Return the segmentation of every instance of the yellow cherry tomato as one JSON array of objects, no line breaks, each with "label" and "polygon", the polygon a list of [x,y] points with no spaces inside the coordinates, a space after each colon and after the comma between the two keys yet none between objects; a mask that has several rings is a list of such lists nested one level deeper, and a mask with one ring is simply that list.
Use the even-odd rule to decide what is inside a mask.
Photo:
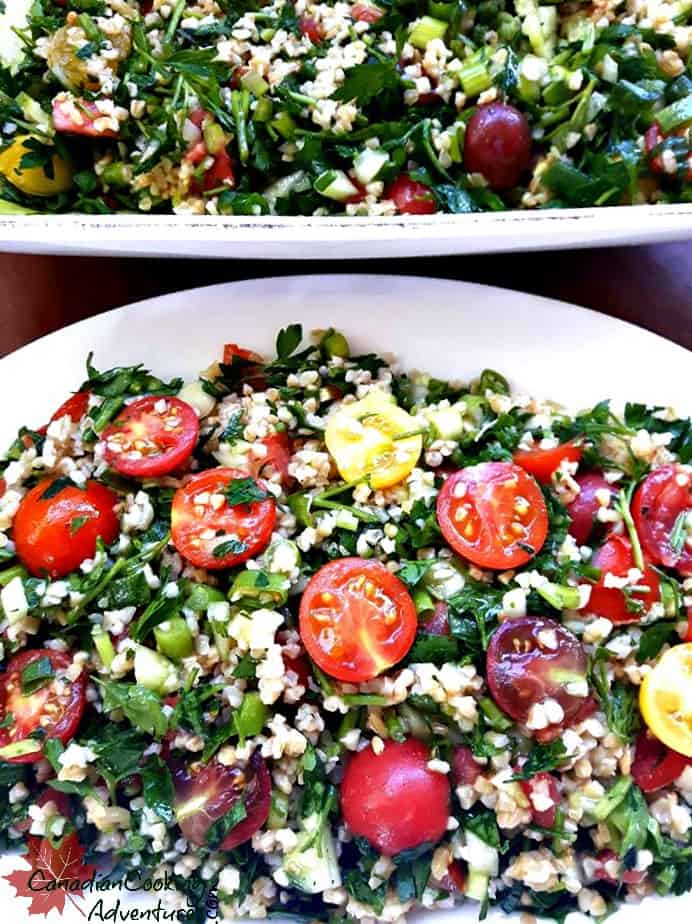
[{"label": "yellow cherry tomato", "polygon": [[640,689],[640,709],[647,726],[656,737],[670,748],[688,757],[692,757],[692,642],[674,646],[662,655],[655,667],[645,677]]},{"label": "yellow cherry tomato", "polygon": [[28,195],[47,197],[52,196],[69,189],[72,183],[72,170],[69,164],[56,154],[52,159],[54,177],[49,177],[42,167],[21,168],[21,162],[24,155],[31,151],[26,145],[29,136],[18,136],[11,145],[0,153],[0,173],[13,185],[18,189]]},{"label": "yellow cherry tomato", "polygon": [[417,421],[404,410],[398,407],[391,396],[381,391],[371,391],[361,400],[352,404],[345,405],[328,419],[325,437],[327,447],[332,456],[343,479],[349,482],[357,481],[368,477],[370,485],[375,489],[387,488],[404,480],[414,468],[422,450],[423,441]]}]

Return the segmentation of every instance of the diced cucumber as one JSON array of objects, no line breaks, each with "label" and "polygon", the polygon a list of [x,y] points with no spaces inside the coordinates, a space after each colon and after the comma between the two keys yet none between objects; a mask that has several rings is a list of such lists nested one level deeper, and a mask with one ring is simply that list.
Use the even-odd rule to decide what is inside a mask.
[{"label": "diced cucumber", "polygon": [[471,899],[482,902],[486,899],[489,880],[499,874],[499,854],[497,849],[487,844],[471,830],[464,831],[465,843],[461,850],[461,855],[468,865],[468,876],[465,894]]},{"label": "diced cucumber", "polygon": [[279,538],[272,542],[264,555],[266,569],[273,574],[290,574],[301,565],[301,554],[296,544],[290,540]]},{"label": "diced cucumber", "polygon": [[459,407],[455,405],[448,406],[450,407],[439,408],[424,413],[434,428],[437,438],[445,440],[456,440],[463,434],[463,417]]},{"label": "diced cucumber", "polygon": [[489,877],[485,874],[476,870],[469,868],[467,880],[464,895],[470,899],[479,902],[484,902],[487,896],[489,881]]},{"label": "diced cucumber", "polygon": [[51,118],[47,112],[43,109],[39,103],[25,92],[20,92],[16,98],[16,102],[21,107],[25,120],[36,125],[43,134],[50,137],[54,136],[54,130]]},{"label": "diced cucumber", "polygon": [[354,159],[354,172],[359,182],[366,185],[374,181],[382,169],[389,160],[389,154],[383,150],[366,148]]},{"label": "diced cucumber", "polygon": [[208,585],[195,583],[191,587],[188,597],[186,598],[184,606],[196,613],[207,613],[210,604],[217,602],[225,602],[225,596],[222,591]]},{"label": "diced cucumber", "polygon": [[212,452],[215,458],[223,467],[246,469],[248,456],[252,444],[239,439],[231,443],[222,441],[217,449]]},{"label": "diced cucumber", "polygon": [[423,584],[432,596],[441,600],[448,600],[463,589],[465,582],[465,578],[458,565],[454,560],[439,559],[429,568],[423,578]]},{"label": "diced cucumber", "polygon": [[411,24],[409,35],[409,42],[415,47],[423,50],[427,47],[428,43],[435,39],[444,39],[449,25],[450,24],[445,21],[428,16],[423,16]]},{"label": "diced cucumber", "polygon": [[229,599],[234,603],[241,601],[251,607],[271,606],[274,608],[282,606],[287,602],[289,582],[282,574],[269,574],[264,571],[256,571],[244,570],[237,575],[229,592]]},{"label": "diced cucumber", "polygon": [[210,414],[213,410],[216,404],[215,399],[205,391],[201,381],[197,381],[185,384],[178,394],[179,398],[192,406],[200,417],[204,417]]},{"label": "diced cucumber", "polygon": [[344,171],[332,169],[323,172],[318,176],[313,185],[316,192],[326,197],[336,201],[344,201],[349,198],[358,194],[358,188],[353,184]]},{"label": "diced cucumber", "polygon": [[[287,197],[294,192],[302,192],[307,191],[310,187],[310,182],[307,172],[300,170],[278,180],[269,186],[264,190],[263,195],[269,206],[272,211],[274,210],[278,199]],[[269,125],[274,125],[276,120],[275,118]]]},{"label": "diced cucumber", "polygon": [[349,510],[339,510],[336,514],[335,522],[337,527],[344,529],[351,532],[355,532],[358,530],[359,522],[358,518]]},{"label": "diced cucumber", "polygon": [[136,649],[134,663],[134,672],[136,683],[161,695],[173,692],[179,688],[180,680],[176,667],[167,658],[143,645],[139,645]]},{"label": "diced cucumber", "polygon": [[253,93],[256,97],[260,97],[266,94],[269,89],[269,85],[260,74],[255,71],[251,70],[241,77],[241,86]]},{"label": "diced cucumber", "polygon": [[545,583],[536,588],[537,593],[550,604],[558,610],[575,610],[579,608],[580,604],[580,594],[578,588],[566,585],[559,585],[551,583]]},{"label": "diced cucumber", "polygon": [[677,100],[656,114],[656,119],[663,133],[666,134],[675,130],[683,126],[692,121],[692,94],[681,99]]},{"label": "diced cucumber", "polygon": [[185,619],[181,616],[174,616],[154,628],[154,634],[159,652],[165,656],[175,661],[180,660],[192,654],[194,650],[194,639]]}]

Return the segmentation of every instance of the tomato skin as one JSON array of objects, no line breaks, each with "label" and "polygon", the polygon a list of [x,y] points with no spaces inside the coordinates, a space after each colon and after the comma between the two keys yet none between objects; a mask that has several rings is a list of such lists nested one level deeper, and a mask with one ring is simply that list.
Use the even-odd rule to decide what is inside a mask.
[{"label": "tomato skin", "polygon": [[[413,645],[417,629],[417,617],[414,604],[405,586],[381,562],[352,557],[334,560],[321,567],[309,581],[302,595],[299,619],[302,642],[311,659],[327,674],[345,682],[358,683],[373,679],[402,659]],[[390,614],[392,622],[385,621]]]},{"label": "tomato skin", "polygon": [[[204,513],[198,514],[196,499],[199,495],[222,493],[233,480],[247,478],[247,473],[235,469],[219,467],[191,475],[174,495],[171,512],[171,531],[173,543],[180,554],[195,566],[215,570],[230,568],[243,562],[262,551],[270,541],[276,518],[276,504],[271,497],[256,502],[230,507],[226,504],[216,511],[209,504],[203,508]],[[246,546],[242,551],[229,553],[223,557],[214,557],[213,548],[224,540],[223,536],[234,536]],[[209,540],[201,538],[201,534],[210,529],[220,534]]]},{"label": "tomato skin", "polygon": [[[643,550],[653,563],[676,569],[682,576],[692,576],[692,549],[684,542],[679,554],[673,549],[670,539],[677,518],[685,510],[692,510],[692,469],[688,466],[670,464],[656,469],[647,476],[635,492],[632,505],[632,513]],[[679,484],[677,478],[688,480],[686,484]]]},{"label": "tomato skin", "polygon": [[414,180],[406,174],[400,174],[385,191],[384,198],[391,200],[395,203],[398,212],[402,214],[423,215],[436,213],[437,209],[433,193],[429,187]]},{"label": "tomato skin", "polygon": [[613,488],[599,472],[590,472],[580,475],[576,475],[576,480],[580,487],[580,492],[574,500],[566,506],[571,520],[569,532],[575,539],[579,545],[586,545],[591,536],[596,522],[596,515],[601,506],[596,495],[599,491],[608,491],[614,497]]},{"label": "tomato skin", "polygon": [[382,754],[376,755],[370,746],[356,754],[347,764],[340,790],[341,806],[345,822],[354,835],[363,837],[385,856],[392,856],[425,843],[436,843],[445,834],[450,806],[450,787],[446,775],[429,771],[427,764],[431,757],[428,747],[417,739],[408,739],[403,742],[386,741]]},{"label": "tomato skin", "polygon": [[282,657],[287,672],[291,671],[296,674],[299,684],[308,689],[311,675],[310,669],[305,659],[301,656],[294,658],[289,658],[285,653]]},{"label": "tomato skin", "polygon": [[260,754],[256,749],[244,771],[238,766],[227,766],[215,761],[192,767],[173,767],[176,818],[184,836],[190,843],[200,846],[205,844],[207,834],[212,824],[227,814],[240,798],[244,799],[247,815],[226,835],[219,848],[223,850],[231,850],[250,839],[267,821],[271,805],[271,780],[267,766]]},{"label": "tomato skin", "polygon": [[[97,107],[95,103],[81,98],[73,100],[63,98],[61,94],[53,100],[52,109],[52,120],[56,132],[95,138],[107,138],[112,139],[117,138],[119,133],[109,128],[97,128],[95,123],[104,117]],[[77,106],[82,122],[76,121],[72,111],[73,105]]]},{"label": "tomato skin", "polygon": [[231,365],[234,358],[238,358],[243,360],[261,363],[263,358],[258,354],[252,351],[242,347],[234,343],[229,343],[224,345],[223,354],[223,363],[226,365]]},{"label": "tomato skin", "polygon": [[482,174],[492,189],[501,190],[515,186],[530,163],[532,142],[530,128],[526,117],[515,107],[499,102],[479,106],[468,123],[465,136],[463,157],[464,169]]},{"label": "tomato skin", "polygon": [[515,463],[531,474],[542,484],[549,484],[553,473],[559,468],[563,461],[579,462],[583,453],[582,447],[578,446],[573,443],[566,443],[550,449],[535,449],[515,452],[513,457]]},{"label": "tomato skin", "polygon": [[319,45],[324,39],[323,27],[313,17],[301,16],[299,23],[299,30],[302,36],[307,36],[313,45]]},{"label": "tomato skin", "polygon": [[[22,695],[20,686],[21,672],[31,663],[45,656],[50,660],[54,672],[63,671],[72,665],[72,657],[66,653],[45,649],[23,650],[11,659],[4,674],[0,676],[0,721],[8,712],[13,715],[14,721],[12,727],[0,729],[0,747],[26,739],[32,731],[42,727],[47,737],[58,738],[64,745],[73,737],[77,730],[85,708],[87,679],[86,673],[82,671],[75,680],[70,681],[68,695],[65,703],[61,703],[57,698],[50,683],[28,696]],[[35,763],[43,758],[43,748],[30,754],[2,759],[12,763]],[[45,712],[47,705],[57,706],[57,712]],[[48,717],[51,722],[40,723]]]},{"label": "tomato skin", "polygon": [[[175,397],[159,397],[151,395],[136,400],[126,406],[101,435],[105,445],[104,457],[109,466],[124,475],[142,478],[159,477],[180,469],[189,459],[196,445],[199,434],[199,424],[197,414],[189,404]],[[165,402],[166,410],[162,414],[157,408],[160,402]],[[139,442],[148,444],[146,451],[138,447]],[[132,457],[133,451],[138,457]]]},{"label": "tomato skin", "polygon": [[[661,153],[651,157],[652,152],[671,135],[664,135],[658,123],[653,123],[647,130],[645,134],[645,152],[649,157],[649,165],[652,171],[659,174],[664,174],[666,173]],[[688,156],[688,169],[685,176],[685,182],[692,182],[692,151]],[[689,128],[684,126],[671,134],[684,137]]]},{"label": "tomato skin", "polygon": [[[622,590],[605,586],[605,574],[610,573],[618,577],[625,577],[630,569],[635,568],[631,544],[628,538],[613,535],[597,550],[592,560],[593,565],[601,570],[601,576],[598,581],[592,588],[586,611],[606,618],[613,622],[622,624],[639,622],[643,614],[628,610],[626,597]],[[651,589],[645,593],[634,593],[632,598],[643,603],[646,612],[660,597],[660,579],[654,570],[646,565],[643,577],[639,581]]]},{"label": "tomato skin", "polygon": [[87,412],[89,404],[90,394],[87,390],[83,392],[76,392],[63,402],[50,418],[50,423],[58,420],[68,415],[73,423],[78,423]]},{"label": "tomato skin", "polygon": [[225,186],[232,189],[236,187],[236,180],[232,160],[226,148],[222,148],[214,157],[214,161],[212,165],[206,172],[204,176],[203,187],[206,192]]},{"label": "tomato skin", "polygon": [[[545,828],[553,828],[556,822],[557,806],[560,796],[556,778],[548,772],[540,772],[526,780],[521,780],[520,784],[524,794],[528,797],[533,821],[536,825]],[[547,796],[554,803],[551,807],[544,809],[537,809],[534,804],[533,797],[538,798],[543,795]]]},{"label": "tomato skin", "polygon": [[364,3],[355,2],[351,8],[351,17],[356,21],[363,21],[371,24],[377,22],[384,15],[384,11],[377,7]]},{"label": "tomato skin", "polygon": [[[480,567],[503,570],[525,564],[538,552],[545,542],[548,530],[548,516],[545,500],[535,480],[516,464],[505,462],[486,462],[459,470],[447,478],[437,498],[437,520],[445,539],[456,552]],[[521,513],[517,512],[516,504],[519,497],[529,504]],[[535,552],[530,552],[518,542],[531,546]],[[518,533],[511,532],[516,525]]]},{"label": "tomato skin", "polygon": [[[42,481],[27,493],[21,502],[13,523],[13,535],[19,559],[33,575],[59,578],[77,569],[85,559],[92,558],[96,550],[96,541],[100,537],[107,546],[116,539],[119,533],[119,521],[114,511],[119,499],[110,489],[95,481],[88,481],[83,489],[73,485],[64,487],[55,496],[44,499],[45,492],[49,490],[57,479],[49,478]],[[73,521],[79,517],[87,517],[86,522],[73,532]]]},{"label": "tomato skin", "polygon": [[[559,623],[542,616],[514,617],[504,622],[491,636],[487,654],[487,680],[493,698],[504,712],[522,724],[527,722],[532,706],[548,698],[555,699],[560,705],[564,714],[562,721],[539,731],[541,740],[549,740],[563,728],[583,717],[585,697],[570,693],[566,686],[572,681],[587,680],[587,657],[582,645],[576,637]],[[554,635],[557,647],[550,647],[542,641],[544,631]]]},{"label": "tomato skin", "polygon": [[636,739],[634,760],[630,771],[637,786],[645,793],[653,792],[671,784],[681,775],[687,766],[692,766],[692,758],[688,758],[669,748],[652,735],[643,730]]},{"label": "tomato skin", "polygon": [[452,759],[452,772],[453,780],[456,786],[463,785],[473,785],[478,778],[483,773],[484,767],[476,759],[471,748],[465,745],[460,745],[454,748]]},{"label": "tomato skin", "polygon": [[267,450],[266,454],[256,462],[252,475],[256,478],[263,476],[268,477],[272,474],[277,474],[281,485],[285,486],[293,483],[293,478],[289,475],[288,468],[293,453],[293,449],[290,437],[286,431],[278,431],[260,440]]}]

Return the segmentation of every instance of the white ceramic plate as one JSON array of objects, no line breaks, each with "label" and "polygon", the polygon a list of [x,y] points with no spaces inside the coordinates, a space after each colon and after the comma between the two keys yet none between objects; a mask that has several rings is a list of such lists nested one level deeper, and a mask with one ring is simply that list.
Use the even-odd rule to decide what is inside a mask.
[{"label": "white ceramic plate", "polygon": [[[263,352],[271,352],[277,328],[300,320],[306,330],[333,325],[345,331],[355,350],[395,353],[405,367],[423,369],[440,376],[467,379],[488,365],[506,374],[513,384],[537,396],[552,397],[578,409],[608,396],[618,403],[631,400],[670,405],[687,414],[692,411],[689,382],[692,371],[692,356],[688,351],[641,329],[582,308],[506,290],[433,279],[363,275],[298,277],[255,280],[183,292],[112,311],[56,332],[0,360],[0,393],[4,396],[0,426],[0,445],[7,445],[21,424],[40,425],[70,391],[84,379],[84,358],[93,349],[97,368],[142,362],[161,376],[193,376],[217,356],[224,341],[236,341]],[[17,898],[1,876],[17,864],[13,857],[0,858],[0,898],[11,922],[27,921],[25,900]],[[627,906],[611,919],[615,924],[649,924],[652,900],[640,906]],[[675,921],[688,920],[692,907],[691,895],[654,906]],[[447,915],[422,915],[427,924],[475,921],[475,908],[471,906]],[[52,911],[49,921],[79,922],[85,919],[69,906],[62,918]],[[142,909],[152,906],[151,895],[138,903]],[[83,906],[87,912],[95,901],[89,897]],[[499,913],[489,919],[510,923]]]},{"label": "white ceramic plate", "polygon": [[333,259],[423,256],[637,244],[692,238],[692,204],[588,209],[527,211],[458,215],[413,216],[385,218],[316,218],[280,217],[236,218],[137,216],[0,216],[0,251],[58,254],[84,254],[272,259]]}]

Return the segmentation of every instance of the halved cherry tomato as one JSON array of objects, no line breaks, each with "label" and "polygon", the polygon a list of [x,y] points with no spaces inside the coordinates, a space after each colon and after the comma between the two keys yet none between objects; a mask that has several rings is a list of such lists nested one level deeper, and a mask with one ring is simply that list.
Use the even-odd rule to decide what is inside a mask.
[{"label": "halved cherry tomato", "polygon": [[303,593],[300,608],[300,632],[304,646],[314,662],[329,675],[343,681],[357,683],[371,680],[401,660],[411,648],[416,635],[417,621],[415,606],[405,586],[381,562],[353,557],[335,560],[324,565],[309,581]]},{"label": "halved cherry tomato", "polygon": [[263,457],[257,460],[253,473],[254,477],[265,476],[268,480],[274,474],[279,475],[280,484],[284,485],[291,484],[292,479],[288,472],[288,468],[293,452],[291,440],[286,431],[278,431],[260,440],[267,450]]},{"label": "halved cherry tomato", "polygon": [[580,546],[587,543],[591,536],[597,521],[596,517],[601,505],[597,495],[607,491],[611,498],[615,495],[612,487],[599,472],[589,472],[584,474],[577,475],[575,479],[579,485],[580,491],[576,498],[566,506],[571,520],[569,532],[575,539]]},{"label": "halved cherry tomato", "polygon": [[247,478],[246,473],[235,469],[219,467],[193,475],[175,492],[171,512],[171,530],[173,543],[180,554],[195,566],[215,570],[233,567],[261,552],[270,540],[276,518],[276,504],[270,496],[262,500],[230,506],[224,492],[233,481]]},{"label": "halved cherry tomato", "polygon": [[641,731],[636,740],[634,760],[632,765],[631,774],[638,787],[644,792],[653,792],[671,784],[682,774],[686,767],[692,765],[692,759],[681,754],[669,748],[646,731]]},{"label": "halved cherry tomato", "polygon": [[587,608],[588,612],[604,617],[616,623],[634,623],[640,621],[642,617],[660,597],[660,579],[654,570],[647,565],[642,578],[638,580],[636,586],[648,587],[646,591],[634,591],[626,595],[621,588],[606,586],[606,575],[610,574],[620,578],[626,577],[629,571],[635,567],[631,544],[629,540],[623,536],[612,535],[596,552],[591,563],[602,572],[598,581],[592,588]]},{"label": "halved cherry tomato", "polygon": [[299,656],[295,658],[289,658],[285,653],[282,657],[286,671],[292,671],[296,676],[299,684],[308,689],[311,674],[310,669],[306,661],[303,657]]},{"label": "halved cherry tomato", "polygon": [[37,660],[45,657],[50,661],[54,674],[66,671],[72,664],[72,657],[66,653],[45,649],[24,650],[11,659],[4,674],[0,676],[0,722],[8,715],[12,715],[12,725],[0,729],[0,760],[16,763],[34,763],[43,757],[43,747],[38,740],[36,750],[20,756],[6,756],[1,752],[6,746],[28,739],[32,733],[41,730],[49,738],[58,738],[63,744],[68,742],[76,732],[85,709],[87,676],[83,671],[73,680],[64,680],[58,692],[54,678],[31,694],[23,694],[21,688],[22,671]]},{"label": "halved cherry tomato", "polygon": [[73,98],[66,94],[60,94],[53,100],[52,109],[52,120],[56,132],[99,138],[117,138],[119,133],[111,128],[97,126],[97,122],[106,118],[95,103],[81,98]]},{"label": "halved cherry tomato", "polygon": [[604,881],[616,885],[621,881],[626,884],[640,884],[646,877],[646,871],[639,871],[634,869],[628,870],[623,869],[621,860],[613,850],[605,849],[598,854],[597,859],[599,864],[593,872],[593,877],[597,880]]},{"label": "halved cherry tomato", "polygon": [[450,808],[450,787],[446,775],[430,771],[427,765],[431,757],[429,748],[418,740],[411,738],[403,742],[386,741],[382,752],[378,756],[369,746],[356,754],[347,765],[340,792],[342,810],[345,822],[353,834],[365,838],[383,855],[392,856],[425,843],[436,843],[445,834]]},{"label": "halved cherry tomato", "polygon": [[465,745],[460,745],[454,748],[452,759],[452,774],[455,785],[473,785],[485,768],[476,760],[470,747]]},{"label": "halved cherry tomato", "polygon": [[200,846],[204,846],[210,826],[227,814],[241,798],[244,803],[246,815],[226,836],[219,845],[221,850],[231,850],[250,839],[266,822],[271,808],[271,779],[265,762],[257,749],[245,769],[233,765],[227,766],[215,761],[206,764],[198,763],[186,768],[178,768],[173,771],[175,794],[175,816],[184,836],[190,843]]},{"label": "halved cherry tomato", "polygon": [[234,343],[229,343],[224,346],[223,360],[224,365],[232,365],[235,358],[249,364],[243,371],[242,383],[250,385],[256,391],[264,390],[266,387],[266,377],[264,374],[264,361],[261,355],[240,346]]},{"label": "halved cherry tomato", "polygon": [[89,481],[83,488],[56,478],[49,478],[42,481],[27,493],[21,502],[13,523],[13,536],[19,558],[32,574],[39,576],[46,574],[52,578],[61,577],[77,569],[82,562],[95,554],[97,538],[101,538],[107,546],[115,540],[119,532],[119,521],[114,511],[119,499],[111,490],[95,481]]},{"label": "halved cherry tomato", "polygon": [[104,459],[113,469],[127,476],[142,478],[163,476],[181,468],[187,462],[195,447],[199,434],[199,424],[196,412],[189,404],[175,397],[159,397],[151,395],[136,400],[126,406],[102,434],[105,445]]},{"label": "halved cherry tomato", "polygon": [[231,364],[234,358],[238,358],[247,361],[262,363],[263,359],[260,355],[252,351],[242,347],[234,343],[229,343],[224,345],[223,358],[223,363],[227,365]]},{"label": "halved cherry tomato", "polygon": [[384,198],[393,201],[399,214],[412,214],[419,215],[432,214],[437,211],[436,202],[432,190],[427,186],[414,180],[406,174],[400,174],[385,191]]},{"label": "halved cherry tomato", "polygon": [[351,8],[351,17],[356,21],[360,21],[370,23],[375,23],[384,15],[384,11],[376,6],[365,3],[355,2]]},{"label": "halved cherry tomato", "polygon": [[456,552],[480,567],[504,570],[525,564],[538,552],[545,542],[548,530],[548,516],[545,500],[535,480],[516,464],[505,462],[487,462],[460,470],[446,480],[437,498],[437,519],[445,539]]},{"label": "halved cherry tomato", "polygon": [[526,723],[533,706],[550,699],[557,700],[565,715],[560,722],[534,732],[535,736],[547,741],[558,733],[560,729],[573,723],[580,714],[585,697],[582,691],[587,681],[587,657],[580,641],[563,626],[548,618],[536,616],[512,618],[503,623],[491,636],[487,654],[487,679],[493,698],[506,713],[520,723]]},{"label": "halved cherry tomato", "polygon": [[549,484],[553,473],[559,468],[563,461],[579,462],[583,453],[582,447],[571,443],[566,443],[550,449],[542,449],[524,450],[515,452],[513,458],[515,463],[520,466],[536,478],[541,483]]},{"label": "halved cherry tomato", "polygon": [[90,394],[88,391],[81,391],[73,394],[58,408],[50,418],[50,422],[58,420],[66,416],[70,418],[73,423],[79,422],[86,413],[88,409]]},{"label": "halved cherry tomato", "polygon": [[324,38],[323,26],[312,17],[302,16],[299,22],[299,30],[301,34],[309,38],[313,45],[317,45],[321,43]]},{"label": "halved cherry tomato", "polygon": [[673,548],[671,538],[679,518],[692,518],[692,467],[678,464],[669,464],[656,469],[647,476],[635,493],[632,505],[632,513],[643,550],[652,562],[676,569],[684,576],[692,576],[692,547],[687,543],[688,532],[683,521],[680,547]]},{"label": "halved cherry tomato", "polygon": [[557,780],[553,775],[547,772],[540,772],[529,779],[520,781],[521,788],[529,800],[533,823],[544,828],[553,828],[556,820],[557,808],[560,798]]}]

